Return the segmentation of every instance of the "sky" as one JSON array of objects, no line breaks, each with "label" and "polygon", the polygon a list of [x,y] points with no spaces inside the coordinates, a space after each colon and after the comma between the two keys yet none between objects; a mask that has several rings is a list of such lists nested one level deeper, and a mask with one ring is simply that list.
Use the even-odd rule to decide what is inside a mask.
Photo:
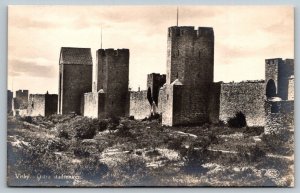
[{"label": "sky", "polygon": [[[140,89],[146,89],[146,78],[149,73],[166,73],[167,51],[167,33],[168,27],[176,25],[176,6],[48,6],[38,6],[9,6],[8,15],[8,89],[15,91],[19,89],[28,89],[30,93],[58,93],[59,52],[61,47],[80,47],[91,48],[94,64],[96,57],[96,50],[100,48],[101,42],[101,25],[102,27],[102,48],[130,48],[129,75],[129,87],[135,90]],[[214,81],[228,82],[233,81],[237,82],[245,80],[259,80],[264,79],[264,62],[266,58],[294,58],[294,9],[290,6],[194,6],[179,6],[179,26],[213,27],[215,36],[214,65]]]}]

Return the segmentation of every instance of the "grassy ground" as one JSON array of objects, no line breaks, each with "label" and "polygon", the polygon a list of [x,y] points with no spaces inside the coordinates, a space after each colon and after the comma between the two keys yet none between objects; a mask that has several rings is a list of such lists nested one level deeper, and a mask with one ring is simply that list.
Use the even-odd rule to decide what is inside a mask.
[{"label": "grassy ground", "polygon": [[8,184],[14,186],[120,186],[268,186],[293,186],[294,182],[293,171],[293,133],[289,131],[278,135],[265,136],[262,128],[230,128],[224,124],[212,125],[206,124],[201,126],[185,127],[171,127],[161,126],[158,120],[147,121],[141,121],[126,119],[118,119],[100,120],[71,115],[67,116],[56,115],[45,118],[41,117],[31,118],[8,118]]}]

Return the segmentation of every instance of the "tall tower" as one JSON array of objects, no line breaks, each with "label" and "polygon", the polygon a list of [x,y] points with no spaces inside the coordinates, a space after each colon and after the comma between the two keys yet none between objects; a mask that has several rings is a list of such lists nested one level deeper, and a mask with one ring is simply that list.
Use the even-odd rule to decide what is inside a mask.
[{"label": "tall tower", "polygon": [[110,49],[99,49],[96,54],[97,58],[96,59],[96,83],[94,92],[98,92],[102,89],[106,96],[105,99],[105,111],[108,116],[112,115],[117,116],[125,116],[126,112],[126,108],[124,108],[128,106],[128,94],[129,72],[129,49],[116,49],[118,50]]},{"label": "tall tower", "polygon": [[61,49],[59,63],[59,83],[58,114],[66,114],[70,113],[83,114],[83,99],[84,93],[91,92],[92,90],[92,63],[91,48],[80,48],[62,47]]},{"label": "tall tower", "polygon": [[195,123],[202,123],[208,121],[208,116],[209,90],[213,82],[214,62],[214,33],[213,28],[207,27],[199,27],[196,31],[193,26],[173,26],[168,29],[167,56],[167,72],[165,92],[164,96],[166,103],[165,107],[163,107],[162,123],[166,125],[175,125]]},{"label": "tall tower", "polygon": [[185,85],[195,86],[199,86],[200,83],[209,83],[213,82],[214,58],[214,33],[212,28],[204,27],[199,27],[198,30],[194,30],[194,27],[189,26],[179,27],[175,26],[168,29],[167,56],[167,83],[170,84],[176,79],[177,79]]}]

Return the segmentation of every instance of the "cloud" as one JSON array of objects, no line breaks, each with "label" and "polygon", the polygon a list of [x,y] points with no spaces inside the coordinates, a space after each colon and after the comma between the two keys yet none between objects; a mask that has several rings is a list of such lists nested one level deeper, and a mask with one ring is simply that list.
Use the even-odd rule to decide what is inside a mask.
[{"label": "cloud", "polygon": [[[100,48],[100,30],[101,24],[103,29],[103,48],[130,48],[130,84],[135,90],[139,85],[143,88],[146,84],[146,74],[154,72],[166,73],[167,33],[168,27],[176,25],[176,6],[11,6],[9,10],[8,39],[9,76],[18,76],[20,89],[29,76],[38,77],[46,85],[50,85],[56,90],[58,79],[58,62],[60,47],[64,46],[77,47],[92,47],[93,58],[95,63],[95,51]],[[264,65],[264,59],[270,57],[286,57],[293,58],[293,44],[294,40],[293,25],[293,8],[285,6],[179,6],[179,26],[206,26],[214,28],[215,36],[215,76],[219,80],[238,80],[242,78],[253,79],[263,79]],[[30,85],[30,90],[39,89]],[[47,76],[47,80],[40,77]]]},{"label": "cloud", "polygon": [[26,17],[14,16],[16,17],[11,17],[9,18],[9,22],[11,27],[15,27],[24,29],[29,28],[47,29],[51,28],[55,28],[59,27],[59,24],[56,22],[47,21],[41,20],[34,18],[30,18]]},{"label": "cloud", "polygon": [[57,70],[53,67],[55,66],[50,66],[37,63],[39,62],[29,61],[25,59],[11,59],[13,60],[9,60],[9,64],[8,69],[9,76],[15,76],[13,77],[20,76],[37,77],[41,77],[46,78],[44,77],[51,78],[56,77],[57,75]]}]

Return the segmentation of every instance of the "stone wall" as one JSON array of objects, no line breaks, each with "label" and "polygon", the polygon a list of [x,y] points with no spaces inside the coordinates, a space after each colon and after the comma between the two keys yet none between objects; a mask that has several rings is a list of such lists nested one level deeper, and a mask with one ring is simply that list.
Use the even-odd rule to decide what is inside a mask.
[{"label": "stone wall", "polygon": [[28,116],[48,116],[54,114],[58,113],[57,112],[58,95],[54,94],[30,94],[29,98],[28,111]]},{"label": "stone wall", "polygon": [[219,82],[211,84],[209,91],[209,99],[208,110],[209,122],[212,123],[218,123],[220,119],[219,120],[220,104],[220,98],[221,86],[222,82]]},{"label": "stone wall", "polygon": [[165,112],[166,105],[165,105],[167,101],[166,100],[166,83],[164,86],[160,88],[158,98],[158,103],[157,110],[159,114],[163,114],[163,112]]},{"label": "stone wall", "polygon": [[288,83],[288,96],[287,100],[294,100],[294,77],[290,77],[292,78],[289,78]]},{"label": "stone wall", "polygon": [[204,85],[202,86],[203,90],[198,89],[184,85],[174,85],[173,96],[173,125],[180,125],[197,124],[201,124],[207,122],[208,122],[208,113],[207,108],[209,87],[206,84],[206,89]]},{"label": "stone wall", "polygon": [[46,107],[45,99],[45,95],[43,94],[30,94],[29,99],[28,112],[28,116],[45,116],[45,105]]},{"label": "stone wall", "polygon": [[277,101],[271,102],[273,101],[269,101],[265,103],[266,111],[266,118],[265,133],[268,134],[272,133],[276,133],[283,129],[295,130],[294,129],[294,101]]},{"label": "stone wall", "polygon": [[220,112],[219,116],[221,121],[227,122],[229,118],[234,117],[236,113],[241,112],[245,115],[247,124],[249,126],[265,126],[265,112],[264,108],[265,94],[264,89],[266,84],[262,81],[255,81],[251,82],[228,83],[221,84],[220,101]]},{"label": "stone wall", "polygon": [[96,92],[89,92],[84,94],[84,116],[90,117],[93,118],[98,118],[98,111],[99,105],[98,101],[99,101],[98,97],[98,93]]},{"label": "stone wall", "polygon": [[150,103],[149,102],[147,98],[147,91],[145,90],[141,91],[131,91],[130,94],[129,112],[129,116],[134,116],[135,119],[142,119],[146,117],[149,117],[151,109]]},{"label": "stone wall", "polygon": [[56,94],[46,94],[45,97],[45,116],[54,115],[52,114],[57,114],[58,102],[58,95]]}]

